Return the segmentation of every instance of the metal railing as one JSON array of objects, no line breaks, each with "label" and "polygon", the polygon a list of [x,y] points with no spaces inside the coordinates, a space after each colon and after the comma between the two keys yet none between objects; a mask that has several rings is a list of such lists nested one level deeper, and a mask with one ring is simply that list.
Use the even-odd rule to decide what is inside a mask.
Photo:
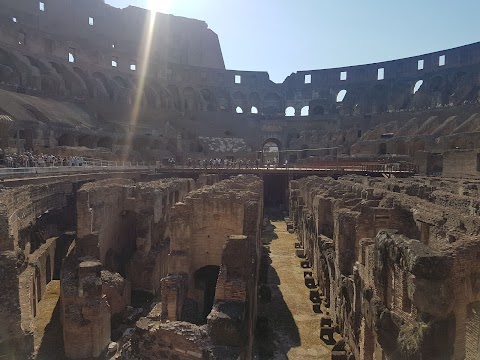
[{"label": "metal railing", "polygon": [[209,164],[205,166],[193,165],[164,165],[157,162],[156,171],[166,171],[170,170],[179,171],[193,170],[198,171],[206,170],[233,171],[245,170],[248,171],[269,171],[273,170],[278,171],[305,171],[310,172],[329,171],[337,173],[403,173],[414,174],[418,173],[418,167],[413,164],[400,164],[396,163],[392,164],[363,164],[355,165],[351,164],[345,165],[335,165],[333,164],[315,167],[302,165],[298,166],[293,165],[289,166],[261,165],[257,166],[253,165],[248,166],[244,164],[240,165],[234,165],[230,166],[218,165],[219,166]]},{"label": "metal railing", "polygon": [[5,177],[14,175],[35,174],[44,174],[67,173],[83,172],[102,171],[142,170],[154,170],[154,166],[150,166],[146,163],[142,162],[121,162],[91,159],[86,159],[79,165],[69,165],[47,166],[25,167],[6,167],[0,168],[0,177]]}]

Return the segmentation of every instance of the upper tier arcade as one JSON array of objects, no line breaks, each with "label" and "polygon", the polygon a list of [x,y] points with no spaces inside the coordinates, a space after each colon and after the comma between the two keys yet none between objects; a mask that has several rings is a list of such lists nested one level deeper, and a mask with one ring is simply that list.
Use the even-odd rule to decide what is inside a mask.
[{"label": "upper tier arcade", "polygon": [[161,14],[157,15],[148,69],[142,69],[144,62],[145,33],[150,17],[150,11],[134,7],[119,9],[106,5],[102,0],[0,0],[0,82],[2,87],[21,91],[31,95],[62,96],[90,99],[105,106],[112,104],[132,104],[136,93],[139,74],[145,72],[147,77],[142,105],[150,109],[169,109],[175,111],[216,111],[262,115],[270,119],[292,116],[356,115],[431,108],[477,102],[479,89],[480,57],[480,43],[414,57],[380,63],[323,70],[301,71],[292,74],[281,84],[276,84],[270,80],[267,72],[226,70],[217,35],[202,21]]}]

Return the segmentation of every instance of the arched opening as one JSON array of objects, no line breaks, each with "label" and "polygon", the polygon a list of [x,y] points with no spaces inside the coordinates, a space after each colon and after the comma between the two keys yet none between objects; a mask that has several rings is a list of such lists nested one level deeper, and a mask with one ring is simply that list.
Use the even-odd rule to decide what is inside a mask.
[{"label": "arched opening", "polygon": [[113,146],[113,139],[109,137],[104,137],[98,140],[97,147],[112,150]]},{"label": "arched opening", "polygon": [[88,95],[93,98],[95,94],[90,82],[89,83],[88,77],[84,70],[78,67],[74,67],[73,70],[78,76],[82,79],[86,86],[88,91]]},{"label": "arched opening", "polygon": [[423,80],[418,80],[415,85],[413,89],[413,94],[415,94],[419,91],[423,84]]},{"label": "arched opening", "polygon": [[379,149],[378,154],[381,155],[386,155],[387,153],[387,147],[386,143],[382,143],[379,145]]},{"label": "arched opening", "polygon": [[108,95],[111,101],[114,101],[115,97],[115,95],[114,91],[107,78],[103,73],[97,72],[93,74],[92,77],[96,79],[100,82],[103,87],[105,91]]},{"label": "arched opening", "polygon": [[203,297],[200,298],[199,309],[199,314],[201,318],[201,322],[205,323],[207,318],[213,307],[215,296],[216,287],[219,271],[219,266],[213,265],[209,265],[199,269],[194,273],[195,289],[203,291]]},{"label": "arched opening", "polygon": [[347,93],[347,90],[341,90],[337,95],[336,101],[339,102],[337,103],[343,102],[344,99]]},{"label": "arched opening", "polygon": [[258,109],[254,106],[252,106],[251,109],[251,113],[254,114],[258,114]]},{"label": "arched opening", "polygon": [[131,211],[121,211],[121,219],[119,231],[115,243],[115,248],[101,249],[102,251],[107,250],[103,258],[103,263],[106,270],[118,273],[125,278],[129,278],[127,272],[129,262],[136,250],[137,228],[137,214]]},{"label": "arched opening", "polygon": [[281,96],[276,93],[270,93],[265,96],[264,100],[264,104],[263,113],[267,114],[276,115],[281,114],[282,110],[283,107],[284,109],[284,103]]},{"label": "arched opening", "polygon": [[42,298],[41,287],[41,279],[40,272],[36,266],[35,271],[35,280],[34,280],[36,291],[36,303],[40,302]]},{"label": "arched opening", "polygon": [[236,109],[236,113],[241,114],[243,113],[243,110],[239,105]]},{"label": "arched opening", "polygon": [[183,90],[184,108],[186,110],[191,110],[195,111],[202,110],[201,107],[201,103],[199,97],[194,89],[190,87],[188,87]]},{"label": "arched opening", "polygon": [[285,111],[285,116],[295,116],[295,108],[290,106],[291,107],[287,107]]},{"label": "arched opening", "polygon": [[230,112],[232,111],[232,103],[230,95],[226,91],[220,90],[217,92],[217,96],[219,107],[221,111]]},{"label": "arched opening", "polygon": [[218,110],[218,106],[215,98],[213,94],[210,90],[206,89],[202,89],[201,92],[201,94],[205,103],[206,103],[207,111],[216,111]]},{"label": "arched opening", "polygon": [[314,115],[323,115],[325,112],[324,108],[320,105],[318,105],[314,107],[313,112]]},{"label": "arched opening", "polygon": [[262,148],[262,163],[268,167],[277,167],[280,163],[280,142],[275,139],[269,139],[264,142]]},{"label": "arched opening", "polygon": [[50,255],[48,255],[46,261],[46,284],[48,284],[52,279],[52,275],[51,260]]},{"label": "arched opening", "polygon": [[301,116],[309,116],[309,106],[304,106],[301,110]]},{"label": "arched opening", "polygon": [[254,92],[249,95],[249,101],[250,105],[251,105],[257,109],[260,108],[261,104],[261,99],[260,95],[256,92]]},{"label": "arched opening", "polygon": [[78,141],[78,146],[80,147],[84,147],[88,148],[93,149],[96,147],[95,139],[93,136],[85,135],[86,136],[81,136]]},{"label": "arched opening", "polygon": [[125,88],[131,88],[131,87],[128,81],[124,78],[120,76],[115,76],[114,79],[114,81],[122,87]]},{"label": "arched opening", "polygon": [[31,301],[32,313],[34,318],[36,317],[37,307],[37,291],[35,281],[35,279],[33,279],[32,284],[32,297]]},{"label": "arched opening", "polygon": [[248,108],[248,104],[246,95],[243,93],[239,91],[237,91],[232,94],[232,99],[234,106],[244,109]]},{"label": "arched opening", "polygon": [[50,123],[50,120],[46,115],[36,108],[30,105],[26,104],[25,104],[21,106],[31,114],[37,121],[45,123]]},{"label": "arched opening", "polygon": [[171,97],[173,101],[173,105],[174,109],[181,110],[181,105],[179,88],[174,85],[169,85],[167,88],[167,90]]},{"label": "arched opening", "polygon": [[58,146],[65,146],[74,147],[75,145],[75,137],[71,134],[63,134],[58,138],[57,142]]}]

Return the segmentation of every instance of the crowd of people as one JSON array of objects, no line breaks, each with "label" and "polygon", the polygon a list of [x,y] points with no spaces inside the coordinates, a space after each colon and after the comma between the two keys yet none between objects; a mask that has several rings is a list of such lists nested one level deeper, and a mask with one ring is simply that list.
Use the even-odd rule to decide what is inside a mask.
[{"label": "crowd of people", "polygon": [[[188,158],[182,165],[191,168],[216,168],[239,169],[243,168],[246,169],[257,169],[263,167],[277,167],[279,163],[267,160],[263,163],[258,159],[253,160],[249,159],[228,159],[221,158],[199,159],[194,159]],[[169,159],[169,165],[173,168],[176,164],[174,159]]]},{"label": "crowd of people", "polygon": [[85,166],[85,161],[83,157],[79,156],[66,157],[53,155],[41,154],[34,154],[30,152],[26,152],[22,154],[7,154],[3,159],[3,166],[10,168],[33,167],[48,167],[71,166]]}]

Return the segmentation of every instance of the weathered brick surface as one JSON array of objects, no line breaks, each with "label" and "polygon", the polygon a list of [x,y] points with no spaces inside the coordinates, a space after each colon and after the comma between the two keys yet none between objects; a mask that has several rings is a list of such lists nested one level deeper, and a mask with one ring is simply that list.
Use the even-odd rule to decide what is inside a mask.
[{"label": "weathered brick surface", "polygon": [[[294,221],[300,242],[313,266],[313,271],[330,305],[330,315],[339,325],[345,339],[356,358],[368,358],[382,354],[406,359],[410,356],[420,359],[456,359],[480,357],[474,312],[480,294],[477,282],[480,267],[478,263],[480,222],[476,213],[478,187],[475,181],[466,182],[442,179],[388,179],[348,178],[337,180],[312,177],[290,182],[290,218]],[[471,207],[466,211],[467,203]]]}]

